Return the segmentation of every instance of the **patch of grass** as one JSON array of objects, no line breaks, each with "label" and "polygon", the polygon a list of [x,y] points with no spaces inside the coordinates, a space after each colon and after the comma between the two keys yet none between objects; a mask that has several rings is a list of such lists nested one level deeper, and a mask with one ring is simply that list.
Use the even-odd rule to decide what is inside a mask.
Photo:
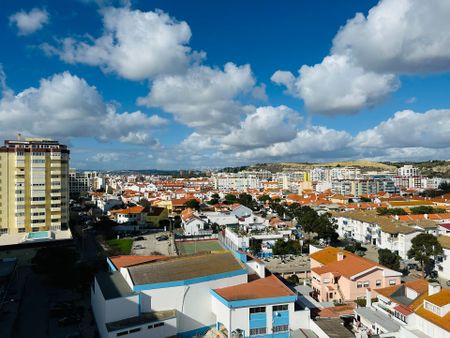
[{"label": "patch of grass", "polygon": [[114,251],[115,254],[122,255],[126,255],[130,254],[133,242],[133,240],[131,239],[113,239],[106,241],[106,242],[110,248]]}]

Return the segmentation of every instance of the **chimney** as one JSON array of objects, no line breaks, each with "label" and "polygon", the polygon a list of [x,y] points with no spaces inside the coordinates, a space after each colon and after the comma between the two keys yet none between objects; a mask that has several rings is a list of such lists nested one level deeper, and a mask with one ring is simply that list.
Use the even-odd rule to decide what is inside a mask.
[{"label": "chimney", "polygon": [[430,296],[435,294],[441,291],[441,285],[439,283],[435,282],[432,282],[428,284],[428,295]]},{"label": "chimney", "polygon": [[338,252],[337,255],[337,261],[342,261],[344,258],[344,253],[342,252]]}]

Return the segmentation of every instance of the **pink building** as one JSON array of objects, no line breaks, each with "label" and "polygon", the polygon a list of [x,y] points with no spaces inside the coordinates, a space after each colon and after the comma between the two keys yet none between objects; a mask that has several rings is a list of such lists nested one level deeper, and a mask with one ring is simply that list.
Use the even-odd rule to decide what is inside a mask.
[{"label": "pink building", "polygon": [[369,260],[353,254],[344,250],[332,247],[328,247],[310,255],[311,261],[311,271],[313,295],[318,301],[332,301],[341,302],[352,301],[365,298],[367,289],[376,289],[401,284],[401,273],[389,269]]}]

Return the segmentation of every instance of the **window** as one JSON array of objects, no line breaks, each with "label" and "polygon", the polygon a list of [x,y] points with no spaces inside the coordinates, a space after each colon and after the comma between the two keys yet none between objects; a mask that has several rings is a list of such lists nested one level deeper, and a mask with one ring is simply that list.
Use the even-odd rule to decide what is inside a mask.
[{"label": "window", "polygon": [[381,280],[376,280],[376,285],[377,287],[381,286]]},{"label": "window", "polygon": [[364,281],[363,283],[363,287],[369,287],[370,284],[369,281]]},{"label": "window", "polygon": [[164,323],[162,322],[160,323],[154,324],[153,327],[155,328],[164,326]]},{"label": "window", "polygon": [[264,307],[257,307],[253,308],[250,308],[250,314],[255,313],[259,313],[266,312],[266,308]]},{"label": "window", "polygon": [[288,325],[282,325],[278,326],[274,326],[273,328],[273,331],[274,333],[279,332],[284,332],[289,330],[289,329]]},{"label": "window", "polygon": [[123,336],[128,334],[128,331],[121,331],[123,332],[119,332],[115,335],[118,336]]},{"label": "window", "polygon": [[266,328],[253,328],[255,329],[250,329],[250,334],[251,336],[255,335],[259,335],[266,334]]},{"label": "window", "polygon": [[357,288],[362,288],[363,284],[362,282],[357,282]]},{"label": "window", "polygon": [[133,333],[141,331],[141,328],[137,328],[129,330],[130,335],[132,333]]},{"label": "window", "polygon": [[43,201],[47,198],[44,197],[32,197],[32,201]]},{"label": "window", "polygon": [[280,311],[287,311],[288,309],[288,305],[286,304],[284,305],[279,305],[273,306],[273,312]]},{"label": "window", "polygon": [[389,285],[392,285],[390,286],[395,285],[396,285],[396,280],[391,280],[393,279],[389,280]]}]

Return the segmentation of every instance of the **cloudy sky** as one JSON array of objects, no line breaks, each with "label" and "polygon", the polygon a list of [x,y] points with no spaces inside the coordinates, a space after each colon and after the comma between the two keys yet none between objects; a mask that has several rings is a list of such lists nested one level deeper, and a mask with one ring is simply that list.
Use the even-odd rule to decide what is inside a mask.
[{"label": "cloudy sky", "polygon": [[183,0],[140,1],[86,0],[17,0],[1,3],[0,20],[0,139],[14,138],[18,134],[55,138],[71,146],[71,166],[81,169],[208,168],[277,161],[324,161],[350,159],[400,160],[450,159],[450,2],[446,0],[352,0],[282,1],[260,0],[187,1]]}]

